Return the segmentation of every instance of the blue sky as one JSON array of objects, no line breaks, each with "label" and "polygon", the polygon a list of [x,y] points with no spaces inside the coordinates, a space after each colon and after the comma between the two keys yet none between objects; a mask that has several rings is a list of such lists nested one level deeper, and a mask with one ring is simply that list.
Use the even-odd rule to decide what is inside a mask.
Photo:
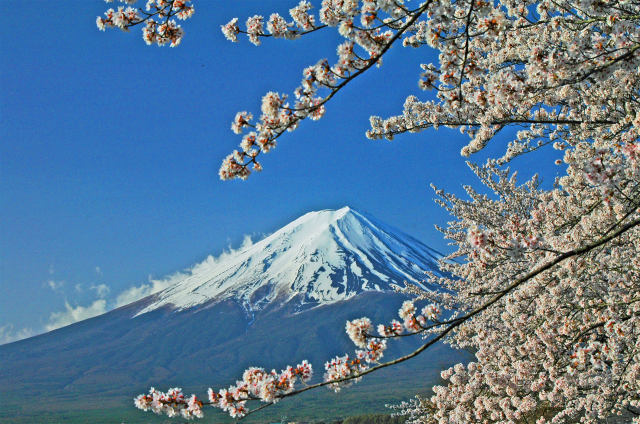
[{"label": "blue sky", "polygon": [[[4,1],[6,13],[0,15],[0,26],[4,40],[0,68],[0,278],[3,295],[0,299],[0,342],[16,336],[42,332],[56,322],[67,322],[115,306],[119,293],[187,267],[230,246],[238,246],[245,235],[259,236],[273,231],[305,212],[347,205],[369,213],[444,252],[447,248],[433,224],[444,224],[448,217],[434,202],[430,182],[455,193],[473,178],[458,152],[467,139],[451,129],[399,137],[393,142],[367,140],[364,135],[371,113],[385,117],[400,111],[406,95],[417,94],[418,63],[435,61],[434,52],[397,47],[389,53],[382,68],[372,70],[354,82],[329,103],[326,116],[318,122],[304,122],[299,130],[280,139],[277,148],[263,158],[264,171],[245,182],[221,182],[216,175],[221,161],[241,140],[228,129],[237,110],[259,111],[260,97],[269,90],[290,93],[299,84],[302,68],[324,58],[334,61],[337,36],[333,30],[321,31],[299,41],[267,40],[261,48],[251,45],[243,36],[238,44],[227,43],[218,27],[237,15],[242,23],[251,14],[287,13],[294,1],[237,0],[232,2],[197,0],[195,16],[184,24],[186,35],[178,49],[145,46],[138,28],[127,34],[112,30],[102,33],[95,26],[95,18],[108,8],[102,0],[29,1]],[[516,163],[526,176],[541,160],[551,163],[546,156],[527,158]],[[549,166],[548,178],[558,172]]]}]

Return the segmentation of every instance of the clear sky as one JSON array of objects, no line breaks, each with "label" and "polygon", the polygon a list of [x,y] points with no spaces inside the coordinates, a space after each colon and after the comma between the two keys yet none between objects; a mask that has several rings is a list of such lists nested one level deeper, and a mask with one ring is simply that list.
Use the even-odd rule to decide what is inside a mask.
[{"label": "clear sky", "polygon": [[[184,24],[186,35],[178,49],[145,46],[139,28],[125,34],[115,30],[98,32],[94,19],[109,7],[102,0],[4,0],[0,23],[3,40],[0,59],[0,277],[0,341],[31,334],[114,307],[123,292],[189,266],[228,247],[239,245],[245,235],[259,236],[271,232],[307,211],[348,206],[368,213],[442,251],[449,249],[433,225],[444,225],[448,216],[434,204],[430,181],[454,193],[473,180],[459,153],[467,138],[452,130],[430,131],[398,138],[392,142],[367,140],[364,135],[371,113],[385,117],[399,112],[407,94],[418,94],[419,63],[435,61],[433,52],[395,47],[385,58],[385,64],[356,80],[328,104],[326,117],[317,122],[304,122],[299,130],[280,139],[277,148],[263,158],[264,171],[245,182],[221,182],[216,175],[221,161],[241,140],[228,129],[237,110],[259,113],[260,97],[269,90],[290,93],[299,84],[302,68],[326,57],[333,63],[337,38],[334,30],[320,31],[298,41],[266,40],[261,48],[253,46],[243,36],[237,44],[226,42],[218,27],[237,15],[242,23],[251,14],[286,13],[295,1],[196,0],[196,15]],[[540,156],[516,162],[527,176]],[[557,171],[549,167],[549,181]]]}]

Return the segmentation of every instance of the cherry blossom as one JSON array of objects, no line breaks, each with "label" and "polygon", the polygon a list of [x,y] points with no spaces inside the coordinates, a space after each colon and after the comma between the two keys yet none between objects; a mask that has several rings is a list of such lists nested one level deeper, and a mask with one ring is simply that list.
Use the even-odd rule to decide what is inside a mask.
[{"label": "cherry blossom", "polygon": [[196,418],[202,418],[203,414],[201,408],[204,404],[194,395],[188,398],[185,397],[180,388],[175,388],[169,389],[166,393],[158,391],[152,387],[147,395],[140,395],[134,399],[135,406],[145,411],[149,410],[157,414],[165,414],[170,417],[179,416],[187,419]]},{"label": "cherry blossom", "polygon": [[[142,29],[143,39],[148,45],[155,44],[159,46],[169,45],[171,47],[175,47],[180,44],[184,35],[183,30],[173,17],[179,20],[186,20],[194,16],[195,10],[191,0],[147,0],[144,8],[135,8],[130,6],[137,4],[138,0],[119,0],[120,3],[126,3],[129,7],[120,6],[115,10],[111,8],[104,13],[104,17],[97,16],[96,21],[97,28],[104,31],[108,28],[118,28],[126,33],[132,26],[143,25]],[[115,0],[105,0],[106,3],[113,3]]]}]

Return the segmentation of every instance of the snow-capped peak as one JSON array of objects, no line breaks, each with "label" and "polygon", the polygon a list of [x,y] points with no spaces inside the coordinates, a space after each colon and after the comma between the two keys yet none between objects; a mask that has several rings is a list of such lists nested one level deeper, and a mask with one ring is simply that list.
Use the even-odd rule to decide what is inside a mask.
[{"label": "snow-capped peak", "polygon": [[302,305],[314,306],[344,300],[364,291],[373,290],[390,290],[392,285],[407,281],[418,283],[424,278],[424,270],[437,270],[435,262],[438,253],[412,238],[348,207],[335,210],[325,210],[307,213],[262,240],[216,258],[210,257],[181,276],[174,284],[155,295],[153,300],[139,314],[170,304],[177,309],[185,309],[213,301],[232,299],[239,302],[248,310],[258,310],[273,302],[284,303],[294,299]]}]

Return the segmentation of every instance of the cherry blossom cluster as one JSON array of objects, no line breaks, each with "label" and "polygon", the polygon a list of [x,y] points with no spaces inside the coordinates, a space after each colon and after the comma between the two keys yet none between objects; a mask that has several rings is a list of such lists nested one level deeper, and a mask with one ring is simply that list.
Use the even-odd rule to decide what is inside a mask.
[{"label": "cherry blossom cluster", "polygon": [[203,403],[194,395],[186,399],[180,388],[174,388],[170,389],[165,393],[156,390],[152,387],[147,395],[141,394],[134,399],[134,403],[136,407],[144,411],[151,411],[157,414],[165,414],[170,417],[180,416],[186,419],[197,418],[203,418],[202,409]]},{"label": "cherry blossom cluster", "polygon": [[399,335],[405,330],[410,333],[417,333],[430,328],[436,327],[440,323],[439,319],[442,311],[438,305],[434,304],[429,304],[422,308],[421,313],[417,314],[417,308],[412,300],[404,301],[399,311],[399,317],[403,320],[402,324],[395,320],[388,326],[378,326],[378,330],[380,334],[385,336],[390,335]]},{"label": "cherry blossom cluster", "polygon": [[[118,0],[122,3],[129,5],[128,7],[120,6],[115,10],[111,8],[106,11],[103,17],[96,17],[97,28],[104,31],[108,28],[118,28],[124,31],[128,31],[130,27],[142,24],[143,39],[148,45],[155,44],[159,46],[167,45],[174,47],[180,44],[184,35],[183,29],[172,17],[182,20],[190,19],[196,12],[191,0],[147,0],[144,8],[136,8],[132,7],[138,0]],[[109,4],[115,0],[104,0]]]},{"label": "cherry blossom cluster", "polygon": [[229,413],[231,417],[242,417],[248,413],[246,404],[248,400],[260,400],[264,402],[277,402],[282,396],[292,392],[298,379],[304,383],[308,382],[311,378],[313,373],[312,366],[305,360],[294,368],[290,366],[278,373],[274,370],[268,372],[261,368],[251,367],[243,372],[243,379],[234,385],[216,392],[212,389],[208,389],[208,396],[211,405]]},{"label": "cherry blossom cluster", "polygon": [[139,22],[141,18],[137,9],[130,7],[119,6],[117,10],[110,8],[105,13],[105,18],[97,17],[96,22],[97,27],[102,31],[104,31],[108,28],[114,28],[116,27],[126,31],[131,25]]},{"label": "cherry blossom cluster", "polygon": [[308,1],[302,0],[299,4],[289,10],[289,14],[293,21],[288,21],[277,13],[272,13],[269,18],[266,25],[266,32],[263,16],[257,15],[250,17],[246,20],[246,30],[241,30],[238,24],[238,18],[234,18],[226,24],[220,27],[224,35],[229,41],[236,42],[238,34],[242,33],[247,35],[251,43],[255,45],[260,45],[262,37],[268,37],[294,39],[305,33],[318,29],[314,16],[308,12],[312,9],[312,5]]},{"label": "cherry blossom cluster", "polygon": [[429,304],[422,309],[421,314],[416,314],[417,311],[413,301],[407,300],[402,305],[398,312],[399,317],[403,320],[403,324],[393,319],[388,325],[382,324],[377,325],[379,337],[373,334],[373,325],[370,319],[365,317],[346,322],[346,333],[356,346],[363,349],[356,350],[354,358],[347,355],[337,357],[325,363],[325,371],[324,380],[331,383],[330,388],[337,392],[342,388],[350,385],[360,380],[359,375],[368,370],[374,364],[379,362],[382,358],[387,347],[387,338],[393,338],[402,335],[406,329],[407,333],[418,334],[441,323],[438,319],[441,313],[440,308],[434,304]]},{"label": "cherry blossom cluster", "polygon": [[[459,364],[442,372],[446,385],[433,387],[434,395],[398,405],[396,412],[409,418],[409,423],[454,422],[598,422],[616,414],[626,414],[637,423],[640,410],[640,232],[640,166],[636,151],[638,143],[609,138],[564,148],[567,171],[552,190],[542,190],[535,178],[519,186],[514,174],[491,163],[484,166],[470,165],[481,182],[493,192],[493,197],[467,188],[468,200],[436,190],[442,206],[458,219],[441,231],[458,245],[457,251],[441,262],[441,268],[453,277],[437,279],[438,285],[448,289],[438,304],[452,312],[452,320],[474,314],[453,330],[448,342],[455,346],[476,351],[474,361],[466,365]],[[568,258],[514,287],[513,282],[564,254]],[[568,255],[617,232],[618,235],[602,247]],[[438,298],[437,293],[428,292],[423,297]],[[415,313],[408,304],[406,313]],[[594,178],[593,173],[607,177]]]},{"label": "cherry blossom cluster", "polygon": [[[244,371],[242,379],[226,389],[222,389],[217,392],[210,388],[208,390],[208,405],[219,408],[228,413],[231,417],[240,418],[248,414],[247,401],[258,400],[271,403],[277,402],[283,396],[293,391],[297,380],[306,383],[312,378],[313,372],[312,365],[305,360],[295,367],[288,366],[278,373],[274,370],[267,372],[262,368],[252,367]],[[145,411],[150,410],[158,414],[165,414],[171,417],[180,415],[186,418],[203,418],[201,408],[204,404],[193,395],[186,400],[180,389],[171,389],[166,393],[158,392],[152,387],[148,395],[140,395],[134,399],[135,406]]]},{"label": "cherry blossom cluster", "polygon": [[294,368],[290,366],[278,373],[274,369],[267,373],[264,369],[252,367],[246,370],[242,377],[242,381],[238,381],[235,386],[215,392],[210,388],[208,393],[211,404],[229,413],[232,417],[243,417],[247,412],[246,406],[247,400],[258,399],[264,402],[276,402],[284,395],[293,391],[297,379],[303,382],[310,381],[314,371],[308,361],[304,361]]},{"label": "cherry blossom cluster", "polygon": [[261,15],[256,15],[248,18],[246,22],[246,31],[242,31],[237,24],[238,19],[236,17],[226,24],[221,26],[222,31],[226,38],[233,42],[237,42],[237,34],[242,33],[247,34],[250,42],[256,45],[261,45],[261,38],[271,36],[275,38],[280,38],[293,39],[297,38],[302,34],[318,29],[313,15],[308,12],[313,7],[309,2],[302,0],[299,4],[289,10],[289,14],[293,21],[288,22],[280,14],[276,13],[271,14],[266,25],[267,32],[265,32],[264,19]]},{"label": "cherry blossom cluster", "polygon": [[372,324],[370,319],[365,317],[366,318],[362,318],[346,322],[346,333],[356,346],[364,348],[367,343],[367,338],[370,337],[371,332],[372,328]]},{"label": "cherry blossom cluster", "polygon": [[403,325],[397,320],[392,320],[390,324],[388,325],[379,324],[377,328],[379,335],[383,337],[391,337],[400,335],[403,333],[404,329]]},{"label": "cherry blossom cluster", "polygon": [[506,125],[523,126],[499,162],[505,162],[520,154],[535,150],[562,137],[569,145],[611,131],[612,125],[617,125],[622,132],[631,131],[630,140],[636,132],[627,124],[634,119],[635,106],[611,103],[619,97],[620,89],[628,90],[637,85],[639,60],[637,51],[639,47],[638,4],[632,1],[526,1],[504,0],[497,2],[464,0],[434,2],[428,12],[429,18],[416,24],[412,35],[404,39],[404,44],[413,47],[429,46],[440,51],[439,64],[423,64],[419,87],[425,90],[434,90],[436,99],[423,101],[414,96],[407,97],[402,114],[386,119],[372,116],[369,137],[392,139],[396,134],[446,126],[459,129],[470,136],[470,143],[462,149],[462,155],[469,155],[481,149]]},{"label": "cherry blossom cluster", "polygon": [[[368,365],[365,363],[365,359],[357,356],[353,359],[348,355],[341,356],[336,357],[325,363],[325,373],[324,377],[325,381],[333,382],[330,386],[335,392],[339,392],[343,387],[347,387],[352,384],[360,380],[359,374],[368,369]],[[337,382],[340,380],[345,380],[343,381]]]}]

